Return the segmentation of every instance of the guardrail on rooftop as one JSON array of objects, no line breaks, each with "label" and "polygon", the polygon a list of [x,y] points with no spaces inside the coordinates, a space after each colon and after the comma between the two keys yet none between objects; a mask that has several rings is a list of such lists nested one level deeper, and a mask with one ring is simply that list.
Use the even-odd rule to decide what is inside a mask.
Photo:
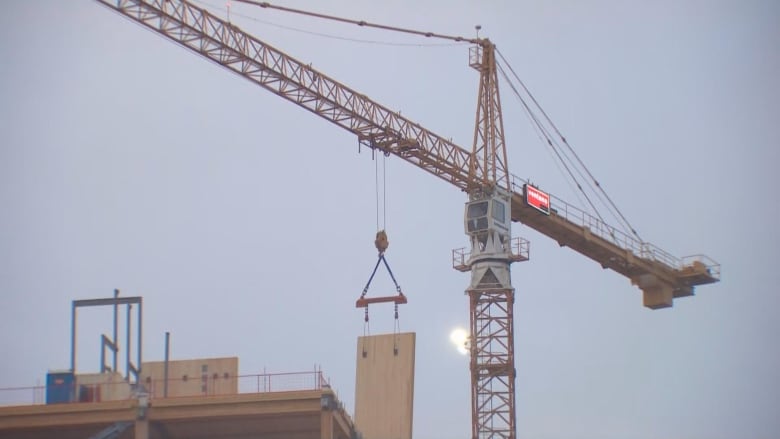
[{"label": "guardrail on rooftop", "polygon": [[[301,372],[249,374],[236,376],[216,375],[172,378],[168,380],[169,398],[201,396],[206,397],[238,393],[243,394],[294,391],[319,390],[329,387],[329,382],[320,370]],[[70,392],[65,388],[64,393],[70,395],[70,400],[62,403],[83,403],[135,399],[140,392],[146,393],[152,400],[164,398],[165,380],[152,380],[138,384],[130,384],[122,379],[122,381],[82,384],[75,383]],[[0,388],[0,406],[46,404],[46,386],[37,386]]]}]

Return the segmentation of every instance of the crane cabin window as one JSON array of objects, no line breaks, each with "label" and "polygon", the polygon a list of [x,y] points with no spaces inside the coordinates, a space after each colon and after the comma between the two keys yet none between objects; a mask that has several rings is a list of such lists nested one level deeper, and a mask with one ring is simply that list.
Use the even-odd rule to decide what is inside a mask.
[{"label": "crane cabin window", "polygon": [[492,216],[493,220],[501,224],[505,224],[507,219],[506,216],[506,206],[503,202],[496,200],[492,200]]},{"label": "crane cabin window", "polygon": [[488,201],[482,201],[473,203],[468,206],[468,216],[470,219],[474,219],[478,217],[486,216],[488,209]]},{"label": "crane cabin window", "polygon": [[488,230],[488,208],[489,202],[486,200],[469,204],[467,208],[466,217],[466,229],[467,233]]}]

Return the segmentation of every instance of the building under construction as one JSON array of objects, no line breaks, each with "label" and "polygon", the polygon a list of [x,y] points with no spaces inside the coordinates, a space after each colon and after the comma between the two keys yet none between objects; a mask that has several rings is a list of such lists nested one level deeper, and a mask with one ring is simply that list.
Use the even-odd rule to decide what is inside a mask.
[{"label": "building under construction", "polygon": [[[410,439],[412,435],[415,341],[415,333],[397,333],[358,337],[356,353],[356,407],[354,419],[347,412],[321,370],[282,373],[241,375],[238,357],[173,360],[169,358],[169,334],[166,333],[166,352],[164,361],[143,361],[141,355],[143,335],[141,321],[142,297],[120,297],[116,289],[112,298],[73,300],[72,319],[71,369],[48,372],[45,386],[0,390],[0,398],[8,400],[6,393],[21,395],[20,405],[0,407],[0,438],[46,439],[115,439],[280,438],[319,439]],[[113,308],[113,334],[101,336],[101,363],[99,373],[77,373],[76,356],[77,309],[88,306]],[[121,353],[127,358],[124,374],[120,373],[119,325],[122,306],[127,308],[126,344]],[[130,338],[133,306],[138,311],[137,336],[134,346]],[[138,354],[136,363],[130,360],[133,349]]]},{"label": "building under construction", "polygon": [[75,374],[71,371],[49,372],[46,387],[18,389],[28,394],[45,394],[45,402],[0,407],[0,438],[29,439],[131,439],[166,439],[229,438],[298,439],[411,438],[414,376],[414,333],[399,333],[358,338],[357,359],[355,420],[346,411],[321,371],[244,375],[238,374],[238,357],[148,362],[141,365],[141,382],[131,383],[119,373]]},{"label": "building under construction", "polygon": [[[0,437],[26,439],[60,438],[64,439],[109,438],[161,439],[230,437],[229,438],[264,438],[349,439],[356,437],[354,423],[336,398],[335,394],[318,372],[298,374],[235,376],[226,379],[194,376],[187,383],[181,377],[170,383],[179,396],[165,398],[157,395],[131,392],[126,381],[112,381],[113,375],[106,375],[103,381],[88,385],[79,383],[75,388],[80,400],[58,403],[0,407]],[[273,381],[278,378],[285,380],[293,379],[311,381],[311,389],[245,392],[226,391],[239,380]],[[179,363],[184,367],[190,366],[199,367],[226,359],[192,360]],[[218,390],[211,394],[201,394],[200,389],[213,383]],[[199,391],[195,395],[185,390],[191,387]],[[75,383],[84,382],[77,375]]]}]

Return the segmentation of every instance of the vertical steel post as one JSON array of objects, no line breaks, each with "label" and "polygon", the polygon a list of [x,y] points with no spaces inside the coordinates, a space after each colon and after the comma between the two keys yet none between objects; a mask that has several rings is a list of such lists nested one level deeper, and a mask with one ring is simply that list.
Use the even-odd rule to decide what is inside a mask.
[{"label": "vertical steel post", "polygon": [[137,359],[136,372],[137,372],[136,379],[136,383],[140,377],[142,365],[142,298],[138,304],[138,348]]},{"label": "vertical steel post", "polygon": [[101,350],[100,363],[100,372],[101,374],[105,372],[105,352],[106,338],[104,334],[101,337],[101,347],[100,352]]},{"label": "vertical steel post", "polygon": [[164,369],[164,378],[163,397],[166,398],[168,397],[168,390],[169,368],[170,344],[170,333],[166,331],[165,336],[165,346]]},{"label": "vertical steel post", "polygon": [[76,327],[76,305],[75,300],[72,304],[71,329],[71,347],[70,370],[71,372],[75,373],[76,363]]},{"label": "vertical steel post", "polygon": [[[117,372],[118,360],[118,352],[119,348],[118,341],[118,304],[115,302],[113,306],[113,336],[112,343],[114,343],[113,356],[113,372]],[[114,289],[114,299],[118,298],[119,294],[119,289]]]},{"label": "vertical steel post", "polygon": [[127,322],[126,341],[126,375],[125,379],[129,382],[130,375],[131,353],[131,313],[132,305],[128,303],[127,308],[127,314],[126,318]]}]

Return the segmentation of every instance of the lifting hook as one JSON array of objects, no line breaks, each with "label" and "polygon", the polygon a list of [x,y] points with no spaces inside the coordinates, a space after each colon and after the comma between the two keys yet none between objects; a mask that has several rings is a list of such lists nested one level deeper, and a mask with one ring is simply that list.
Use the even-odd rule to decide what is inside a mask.
[{"label": "lifting hook", "polygon": [[376,237],[374,243],[380,255],[384,253],[389,246],[389,242],[385,230],[381,230],[377,232]]}]

